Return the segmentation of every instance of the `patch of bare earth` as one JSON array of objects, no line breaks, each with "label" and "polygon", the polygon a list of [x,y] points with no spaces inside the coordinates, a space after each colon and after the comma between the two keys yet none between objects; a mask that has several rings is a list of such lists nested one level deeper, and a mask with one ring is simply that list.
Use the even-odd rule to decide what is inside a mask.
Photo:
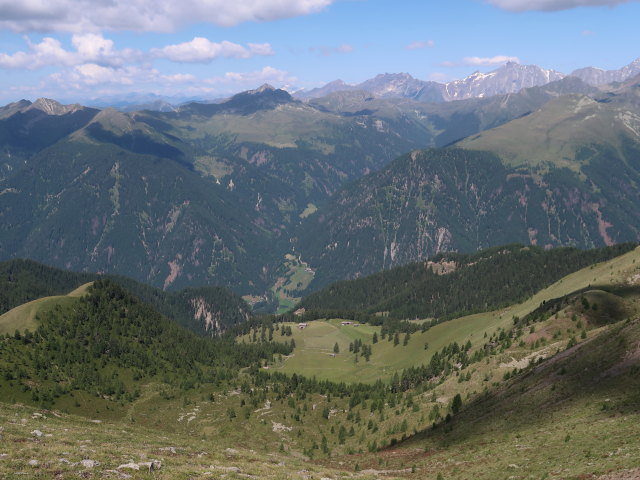
[{"label": "patch of bare earth", "polygon": [[640,480],[640,468],[636,468],[634,469],[622,470],[620,471],[607,473],[607,474],[597,477],[597,480]]}]

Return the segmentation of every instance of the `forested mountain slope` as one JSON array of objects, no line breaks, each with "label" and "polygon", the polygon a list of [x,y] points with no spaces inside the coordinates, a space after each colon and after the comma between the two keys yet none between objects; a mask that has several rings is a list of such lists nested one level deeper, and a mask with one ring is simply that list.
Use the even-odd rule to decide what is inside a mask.
[{"label": "forested mountain slope", "polygon": [[84,284],[107,278],[120,286],[167,317],[201,335],[219,335],[232,326],[247,321],[251,315],[249,306],[239,297],[224,287],[213,286],[195,287],[169,292],[119,276],[72,272],[49,267],[30,260],[17,259],[0,263],[0,315],[25,303],[44,297],[66,294]]},{"label": "forested mountain slope", "polygon": [[439,320],[497,309],[524,300],[536,292],[573,272],[592,264],[608,260],[632,250],[636,245],[631,243],[591,250],[581,250],[574,248],[558,248],[546,250],[539,247],[516,245],[492,248],[471,254],[445,253],[437,255],[426,261],[398,267],[355,280],[336,282],[304,298],[298,307],[311,311],[332,311],[339,316],[339,311],[375,313],[383,312],[390,317],[399,319],[432,318]]}]

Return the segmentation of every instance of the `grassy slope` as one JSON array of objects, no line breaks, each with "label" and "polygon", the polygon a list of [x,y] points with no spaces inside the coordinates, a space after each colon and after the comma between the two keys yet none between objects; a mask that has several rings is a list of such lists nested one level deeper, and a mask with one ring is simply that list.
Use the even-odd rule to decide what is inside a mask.
[{"label": "grassy slope", "polygon": [[291,254],[287,254],[279,270],[281,274],[271,289],[278,301],[277,313],[283,313],[292,309],[301,301],[301,292],[307,288],[313,279],[315,274],[311,271],[308,271],[309,265],[298,257]]},{"label": "grassy slope", "polygon": [[[498,311],[483,313],[456,319],[437,325],[426,332],[413,334],[407,346],[399,345],[395,347],[385,339],[373,346],[373,353],[369,364],[362,359],[356,364],[353,360],[353,355],[348,355],[348,344],[356,338],[361,338],[364,343],[370,343],[375,330],[380,337],[379,328],[363,325],[359,327],[340,327],[340,320],[335,320],[311,322],[304,331],[291,324],[296,347],[293,355],[273,368],[290,374],[295,373],[320,379],[330,379],[350,382],[354,381],[373,382],[378,379],[388,380],[395,372],[408,367],[428,362],[432,353],[454,341],[464,345],[469,339],[475,347],[481,342],[486,332],[489,336],[500,328],[507,328],[512,325],[514,316],[523,317],[538,307],[541,303],[596,284],[609,285],[620,283],[640,272],[640,247],[608,262],[603,262],[571,274],[533,296],[524,302]],[[330,356],[337,341],[340,347],[340,354],[334,358]],[[428,350],[423,350],[426,342],[429,346]],[[276,334],[275,339],[282,338]]]},{"label": "grassy slope", "polygon": [[[597,478],[608,472],[619,472],[613,478],[639,478],[640,445],[637,439],[637,423],[640,418],[640,405],[638,368],[640,337],[640,321],[621,321],[608,329],[592,330],[587,341],[566,351],[566,337],[532,354],[551,356],[546,362],[505,382],[501,376],[514,367],[500,362],[514,355],[532,356],[530,349],[515,348],[485,364],[471,365],[472,381],[459,384],[453,376],[432,393],[441,407],[445,409],[454,392],[462,392],[465,404],[461,413],[450,423],[442,423],[435,429],[428,428],[400,444],[398,448],[386,450],[374,457],[367,455],[359,459],[360,465],[377,467],[381,458],[386,468],[398,468],[403,465],[416,465],[419,478],[435,478],[439,472],[447,479],[539,478],[550,479],[576,479]],[[540,327],[556,329],[562,324],[552,320]],[[553,356],[558,348],[562,353]]]},{"label": "grassy slope", "polygon": [[[212,444],[211,438],[178,433],[167,435],[132,422],[114,423],[97,423],[87,418],[38,410],[20,405],[8,406],[0,403],[0,430],[3,440],[0,450],[0,474],[7,479],[40,478],[130,478],[136,479],[219,478],[238,479],[243,478],[290,479],[351,478],[352,474],[318,465],[311,464],[293,456],[276,452],[266,455],[219,440]],[[148,462],[153,459],[161,460],[163,466],[151,475],[145,467],[138,471],[117,467],[129,463]],[[85,467],[79,463],[87,458],[99,463],[93,467]],[[374,475],[357,475],[364,480],[374,479]],[[30,433],[37,429],[44,434],[39,438]],[[34,459],[38,465],[29,465]]]},{"label": "grassy slope", "polygon": [[36,317],[39,313],[43,313],[59,306],[66,308],[73,304],[75,300],[85,294],[90,282],[79,287],[66,295],[46,297],[32,301],[14,308],[0,316],[0,335],[8,334],[13,334],[16,330],[23,331],[27,329],[34,331],[37,327]]},{"label": "grassy slope", "polygon": [[511,166],[538,166],[548,162],[557,166],[576,169],[575,157],[576,147],[593,143],[607,143],[618,145],[620,131],[638,137],[633,129],[639,120],[636,114],[626,113],[621,108],[597,102],[585,96],[577,95],[567,95],[551,101],[536,112],[460,142],[458,146],[469,149],[494,151]]}]

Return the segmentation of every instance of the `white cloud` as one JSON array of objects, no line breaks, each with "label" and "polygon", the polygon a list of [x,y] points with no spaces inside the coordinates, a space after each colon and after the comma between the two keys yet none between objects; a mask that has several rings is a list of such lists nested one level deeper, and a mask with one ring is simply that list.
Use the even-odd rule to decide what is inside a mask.
[{"label": "white cloud", "polygon": [[255,55],[273,55],[274,53],[269,43],[261,44],[250,44],[246,47],[241,45],[226,41],[217,43],[201,37],[196,37],[189,42],[173,45],[166,46],[159,49],[153,49],[150,54],[157,58],[165,58],[174,62],[189,63],[208,63],[219,57],[231,58],[249,58]]},{"label": "white cloud", "polygon": [[93,32],[105,30],[120,31],[124,30],[169,32],[192,23],[210,23],[222,26],[231,26],[248,21],[262,22],[316,13],[337,0],[180,0],[56,0],[52,2],[44,0],[0,0],[0,28],[20,32]]},{"label": "white cloud", "polygon": [[133,49],[117,50],[113,49],[113,42],[97,34],[72,35],[71,43],[77,49],[73,51],[65,50],[59,40],[46,36],[40,43],[34,44],[29,39],[25,38],[29,51],[22,51],[11,54],[0,53],[0,68],[15,69],[28,69],[33,70],[50,66],[69,66],[87,63],[94,63],[104,65],[120,65],[137,60],[142,55]]},{"label": "white cloud", "polygon": [[74,63],[73,54],[63,49],[60,42],[53,38],[47,37],[37,44],[33,44],[27,39],[25,39],[30,47],[28,52],[19,51],[13,54],[0,53],[0,68],[13,69],[36,69],[51,65],[69,65]]},{"label": "white cloud", "polygon": [[258,44],[252,43],[248,43],[249,50],[255,55],[265,56],[274,55],[275,53],[269,43]]},{"label": "white cloud", "polygon": [[92,63],[79,65],[65,71],[53,74],[49,76],[49,81],[63,87],[71,88],[77,90],[84,90],[88,87],[100,85],[124,85],[128,86],[146,84],[154,82],[162,78],[160,74],[157,70],[134,66],[119,67],[105,66]]},{"label": "white cloud", "polygon": [[463,65],[478,66],[488,66],[501,65],[510,62],[520,63],[519,58],[514,56],[505,56],[483,57],[479,57],[476,56],[472,57],[465,57],[463,60]]},{"label": "white cloud", "polygon": [[354,49],[352,45],[348,44],[343,44],[336,47],[326,46],[316,46],[308,48],[312,52],[318,53],[323,56],[330,56],[335,54],[348,53],[352,52]]},{"label": "white cloud", "polygon": [[405,49],[410,50],[422,49],[427,48],[432,48],[436,45],[435,44],[433,40],[429,40],[425,41],[417,41],[413,42],[405,47]]},{"label": "white cloud", "polygon": [[256,71],[248,72],[229,72],[219,76],[202,79],[187,73],[165,75],[153,68],[142,66],[127,66],[123,67],[98,65],[89,63],[72,67],[60,72],[49,75],[31,95],[36,96],[48,95],[53,97],[94,98],[104,95],[121,95],[128,92],[144,91],[159,94],[174,95],[179,91],[181,95],[218,96],[253,88],[268,83],[279,86],[295,83],[297,79],[285,71],[268,66]]},{"label": "white cloud", "polygon": [[148,53],[130,49],[118,50],[114,48],[113,41],[98,34],[89,33],[72,35],[71,43],[75,50],[65,50],[59,40],[49,37],[44,38],[40,43],[34,44],[25,36],[28,51],[21,51],[11,54],[0,53],[0,68],[33,70],[51,66],[64,67],[91,64],[106,66],[120,66],[140,63],[153,58],[164,58],[175,62],[188,63],[206,63],[220,57],[231,58],[248,58],[258,55],[273,55],[274,51],[269,43],[260,44],[250,43],[245,46],[226,41],[215,43],[205,38],[197,37],[190,42],[153,49]]},{"label": "white cloud", "polygon": [[444,83],[450,80],[450,76],[446,74],[441,72],[432,72],[429,77],[430,80],[442,83]]},{"label": "white cloud", "polygon": [[282,85],[290,83],[294,83],[298,80],[286,71],[277,69],[270,66],[266,66],[260,70],[251,72],[226,72],[223,76],[213,77],[206,80],[206,84],[219,85],[230,84],[241,87],[254,87],[266,83],[277,85]]},{"label": "white cloud", "polygon": [[498,55],[493,57],[479,57],[475,56],[471,57],[466,57],[461,61],[444,61],[439,64],[440,66],[447,67],[474,66],[492,66],[501,65],[510,62],[520,63],[519,57],[511,56]]},{"label": "white cloud", "polygon": [[609,6],[611,7],[631,1],[638,1],[636,0],[487,0],[487,2],[493,5],[506,10],[515,12],[532,11],[554,11],[565,10],[580,7]]}]

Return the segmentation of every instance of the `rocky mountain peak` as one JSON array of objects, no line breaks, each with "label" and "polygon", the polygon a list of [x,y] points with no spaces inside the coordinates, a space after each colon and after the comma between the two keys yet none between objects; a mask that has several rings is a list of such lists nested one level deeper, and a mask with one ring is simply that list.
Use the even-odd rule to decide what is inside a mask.
[{"label": "rocky mountain peak", "polygon": [[40,110],[45,113],[49,115],[63,115],[74,112],[83,108],[81,105],[77,104],[68,105],[64,105],[54,100],[46,98],[38,98],[34,103],[29,106],[29,109],[35,109]]},{"label": "rocky mountain peak", "polygon": [[267,83],[265,83],[258,88],[256,89],[247,91],[246,93],[251,94],[259,94],[267,92],[271,92],[276,90],[273,86]]}]

